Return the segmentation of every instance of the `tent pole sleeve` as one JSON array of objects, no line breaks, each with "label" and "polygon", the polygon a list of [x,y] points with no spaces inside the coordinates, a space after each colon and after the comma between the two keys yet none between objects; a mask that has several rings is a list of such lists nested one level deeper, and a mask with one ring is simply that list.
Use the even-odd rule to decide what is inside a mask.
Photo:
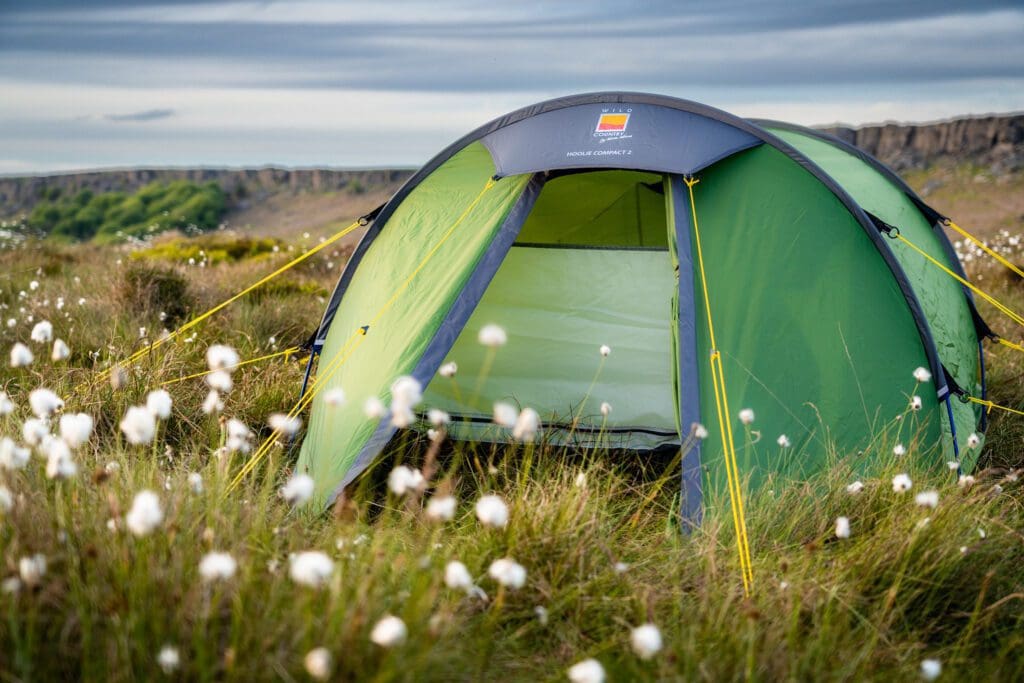
[{"label": "tent pole sleeve", "polygon": [[954,453],[954,458],[958,465],[957,470],[957,475],[962,474],[959,464],[960,462],[960,455],[957,437],[956,426],[951,401],[951,396],[947,393],[945,400],[948,418],[950,425],[951,434]]},{"label": "tent pole sleeve", "polygon": [[689,446],[682,459],[682,502],[680,510],[684,530],[700,526],[703,514],[701,459],[701,440],[694,437],[692,425],[701,423],[699,372],[697,358],[696,312],[693,268],[691,214],[686,200],[687,192],[681,176],[671,175],[670,185],[678,271],[677,320],[678,347],[677,370],[679,378],[680,439],[682,448]]},{"label": "tent pole sleeve", "polygon": [[322,347],[322,343],[315,343],[308,358],[302,382],[300,394],[299,393],[300,398],[306,395],[306,391],[314,363]]},{"label": "tent pole sleeve", "polygon": [[[983,340],[979,340],[978,343],[981,391],[981,396],[983,400],[987,400],[986,362],[985,357]],[[987,429],[987,411],[982,411],[980,426],[980,430],[984,433]]]},{"label": "tent pole sleeve", "polygon": [[[428,385],[457,339],[519,234],[539,195],[545,179],[541,174],[534,174],[506,216],[493,240],[484,253],[456,298],[411,374],[424,388]],[[388,420],[383,420],[363,447],[342,480],[329,497],[327,504],[331,504],[350,482],[362,473],[393,437],[396,430]]]}]

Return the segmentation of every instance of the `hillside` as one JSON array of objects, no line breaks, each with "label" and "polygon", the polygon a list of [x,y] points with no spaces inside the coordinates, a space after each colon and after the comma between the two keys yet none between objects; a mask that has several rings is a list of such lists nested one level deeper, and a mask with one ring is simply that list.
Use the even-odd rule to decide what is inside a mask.
[{"label": "hillside", "polygon": [[83,191],[94,193],[134,193],[155,183],[164,184],[182,181],[198,184],[216,183],[224,193],[227,209],[222,221],[228,226],[250,230],[260,235],[284,237],[322,229],[340,222],[347,222],[385,201],[412,172],[408,170],[368,170],[290,169],[268,167],[257,169],[129,169],[20,177],[0,177],[0,218],[18,223],[41,201],[53,197],[72,197]]}]

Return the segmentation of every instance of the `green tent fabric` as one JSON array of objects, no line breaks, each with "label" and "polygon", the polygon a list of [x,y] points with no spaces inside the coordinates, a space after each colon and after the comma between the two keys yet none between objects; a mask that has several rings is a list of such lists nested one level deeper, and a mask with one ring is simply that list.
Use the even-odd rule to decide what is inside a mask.
[{"label": "green tent fabric", "polygon": [[[320,357],[334,360],[333,373],[323,378],[323,386],[343,387],[350,398],[343,406],[327,408],[322,401],[326,391],[319,392],[312,408],[307,437],[300,453],[300,467],[313,476],[320,499],[326,499],[336,483],[352,465],[361,446],[371,437],[378,424],[363,414],[364,400],[372,396],[385,397],[393,378],[410,372],[449,306],[525,183],[525,178],[511,178],[485,194],[464,220],[467,229],[456,231],[442,244],[444,236],[483,189],[495,170],[483,145],[475,144],[464,149],[419,186],[389,219],[389,227],[370,248],[334,321]],[[429,260],[396,299],[384,316],[363,335],[360,328],[371,322],[423,260],[425,252],[440,244],[437,256]],[[328,450],[332,457],[322,457]]]},{"label": "green tent fabric", "polygon": [[[318,504],[328,503],[376,457],[398,430],[389,417],[364,413],[367,398],[390,404],[389,388],[398,376],[411,375],[426,388],[420,409],[435,407],[451,412],[450,438],[502,442],[510,433],[490,419],[495,401],[536,409],[543,425],[538,437],[550,443],[643,450],[688,446],[694,423],[706,423],[710,437],[684,452],[682,513],[699,521],[706,490],[724,490],[724,469],[708,361],[711,353],[701,280],[695,266],[695,217],[699,224],[711,309],[731,407],[756,412],[753,426],[728,415],[738,436],[740,475],[755,487],[769,475],[800,479],[827,465],[833,451],[866,469],[872,465],[858,454],[882,428],[915,447],[907,457],[928,458],[938,468],[950,457],[974,466],[964,442],[979,426],[980,414],[950,399],[953,389],[981,392],[978,335],[968,298],[945,274],[929,269],[879,231],[879,221],[894,225],[932,254],[948,262],[949,248],[918,201],[862,157],[793,127],[763,127],[693,102],[637,93],[599,93],[544,102],[495,120],[454,143],[419,171],[383,208],[345,269],[315,337],[315,396],[297,467],[314,478]],[[488,323],[503,326],[509,342],[494,351],[477,342],[478,331]],[[343,406],[327,405],[322,397],[336,387],[348,397]],[[912,372],[919,367],[931,372],[934,381],[916,385]],[[436,376],[440,365],[458,363],[455,378]],[[912,392],[923,400],[920,411],[907,410]],[[694,178],[693,204],[683,179]],[[605,343],[613,349],[606,359],[597,352]]]},{"label": "green tent fabric", "polygon": [[[775,128],[766,123],[767,129],[795,147],[837,180],[863,208],[890,224],[898,227],[909,239],[939,261],[953,267],[940,241],[944,238],[926,218],[903,189],[897,186],[861,157],[844,149],[826,137],[791,128]],[[952,375],[956,382],[976,395],[981,392],[977,341],[967,297],[961,296],[961,286],[953,279],[901,242],[893,241],[892,250],[914,287],[936,339],[938,352],[943,365]],[[965,446],[966,436],[973,432],[982,408],[957,401],[952,404],[961,446]],[[972,467],[978,450],[968,449],[964,455]],[[953,456],[951,440],[945,442],[947,455]]]}]

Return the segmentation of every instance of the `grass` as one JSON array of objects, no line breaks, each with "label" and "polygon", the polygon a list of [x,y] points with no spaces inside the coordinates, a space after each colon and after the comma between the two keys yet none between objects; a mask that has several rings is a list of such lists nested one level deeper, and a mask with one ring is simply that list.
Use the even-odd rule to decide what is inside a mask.
[{"label": "grass", "polygon": [[[564,680],[567,667],[589,656],[601,661],[611,680],[914,680],[925,658],[939,659],[947,679],[1000,680],[1024,665],[1024,491],[1007,468],[1020,468],[1024,421],[995,415],[977,484],[963,489],[941,474],[880,452],[859,496],[846,493],[853,476],[841,453],[830,454],[836,465],[805,482],[771,481],[746,499],[756,587],[749,599],[742,594],[727,500],[711,500],[703,527],[686,536],[673,523],[679,474],[671,461],[537,447],[459,445],[446,448],[430,488],[453,492],[459,502],[455,519],[443,524],[426,519],[421,496],[396,498],[383,482],[397,462],[423,464],[426,442],[408,434],[360,484],[344,506],[325,515],[290,508],[276,493],[290,475],[291,457],[278,450],[230,496],[225,489],[245,458],[215,455],[223,440],[221,423],[199,410],[206,392],[200,380],[170,384],[175,410],[152,445],[129,446],[116,427],[121,415],[161,383],[201,369],[207,343],[230,343],[245,359],[302,342],[323,309],[308,292],[332,286],[340,255],[319,256],[290,276],[301,284],[247,299],[210,321],[193,343],[175,344],[132,368],[122,389],[89,384],[96,371],[136,349],[161,329],[160,312],[144,306],[125,312],[117,302],[128,253],[95,247],[32,246],[0,255],[0,304],[17,325],[0,327],[0,347],[27,340],[34,320],[48,319],[73,350],[70,360],[52,364],[40,344],[30,368],[0,370],[0,387],[13,397],[19,409],[0,421],[0,433],[19,438],[29,390],[45,385],[67,398],[66,412],[86,411],[96,419],[95,435],[76,455],[80,474],[71,480],[48,480],[38,457],[26,469],[0,474],[15,503],[0,519],[0,580],[17,577],[20,558],[42,553],[48,569],[37,585],[0,593],[0,680],[307,680],[302,659],[318,645],[332,652],[334,678],[344,680]],[[266,416],[292,406],[303,369],[299,362],[272,362],[238,369],[224,410],[267,436]],[[202,310],[273,267],[271,262],[244,260],[207,267],[175,265]],[[992,397],[1003,404],[1024,405],[1022,357],[998,348],[989,360]],[[297,585],[288,576],[290,553],[323,550],[335,563],[335,573],[320,590]],[[125,530],[123,517],[142,488],[158,492],[165,518],[155,533],[139,538]],[[474,518],[473,502],[484,493],[500,494],[510,505],[510,522],[504,529],[486,529]],[[632,654],[629,629],[649,621],[661,628],[666,648],[648,662]],[[443,585],[444,566],[452,559],[462,560],[488,597],[482,601]],[[206,584],[199,575],[200,559],[214,549],[235,557],[239,571],[227,581]],[[503,590],[486,573],[491,561],[511,556],[528,570],[525,587]],[[368,639],[375,622],[391,613],[408,625],[407,642],[385,649]],[[1020,311],[1024,303],[1019,283],[980,269],[985,285]],[[180,651],[180,667],[165,675],[157,655],[166,644]],[[890,478],[906,470],[915,482],[911,493],[894,494]],[[917,507],[914,492],[938,490],[938,508]],[[835,519],[842,514],[851,520],[851,538],[835,538]],[[192,472],[204,481],[198,494],[188,482]]]}]

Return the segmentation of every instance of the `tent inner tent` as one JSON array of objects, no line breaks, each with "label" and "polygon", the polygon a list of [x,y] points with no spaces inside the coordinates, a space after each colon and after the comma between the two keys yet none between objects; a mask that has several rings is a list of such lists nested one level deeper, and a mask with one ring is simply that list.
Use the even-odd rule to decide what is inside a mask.
[{"label": "tent inner tent", "polygon": [[[423,404],[452,413],[451,438],[506,441],[510,431],[492,422],[492,405],[499,400],[538,411],[545,442],[644,450],[684,445],[682,514],[699,519],[704,494],[725,487],[722,440],[716,427],[716,398],[708,359],[720,353],[733,428],[740,440],[747,438],[736,414],[741,407],[755,410],[759,443],[738,453],[740,476],[755,486],[769,473],[800,479],[823,467],[833,451],[862,469],[872,466],[860,452],[877,433],[905,414],[901,434],[918,445],[910,457],[930,458],[938,465],[956,456],[969,469],[975,452],[963,447],[968,435],[983,429],[981,411],[952,397],[956,391],[981,396],[983,371],[979,340],[987,330],[961,285],[891,237],[900,231],[949,268],[962,272],[936,214],[880,163],[823,134],[773,122],[753,123],[694,102],[637,93],[597,93],[543,102],[496,119],[454,143],[417,172],[376,216],[343,272],[313,341],[316,363],[311,414],[297,469],[314,477],[317,500],[326,505],[373,462],[398,430],[388,415],[368,417],[363,408],[368,397],[390,402],[390,386],[398,376],[411,375],[425,387]],[[478,343],[478,332],[492,322],[507,331],[508,343],[496,350]],[[325,405],[323,395],[340,387],[349,399],[342,406]],[[695,423],[708,425],[709,438],[695,444],[690,436]],[[452,360],[459,365],[455,378],[437,376],[438,368]],[[911,373],[922,366],[933,380],[918,386]],[[912,393],[923,399],[920,411],[907,411]],[[708,310],[718,348],[712,350]],[[605,344],[613,349],[606,359],[597,352]]]}]

